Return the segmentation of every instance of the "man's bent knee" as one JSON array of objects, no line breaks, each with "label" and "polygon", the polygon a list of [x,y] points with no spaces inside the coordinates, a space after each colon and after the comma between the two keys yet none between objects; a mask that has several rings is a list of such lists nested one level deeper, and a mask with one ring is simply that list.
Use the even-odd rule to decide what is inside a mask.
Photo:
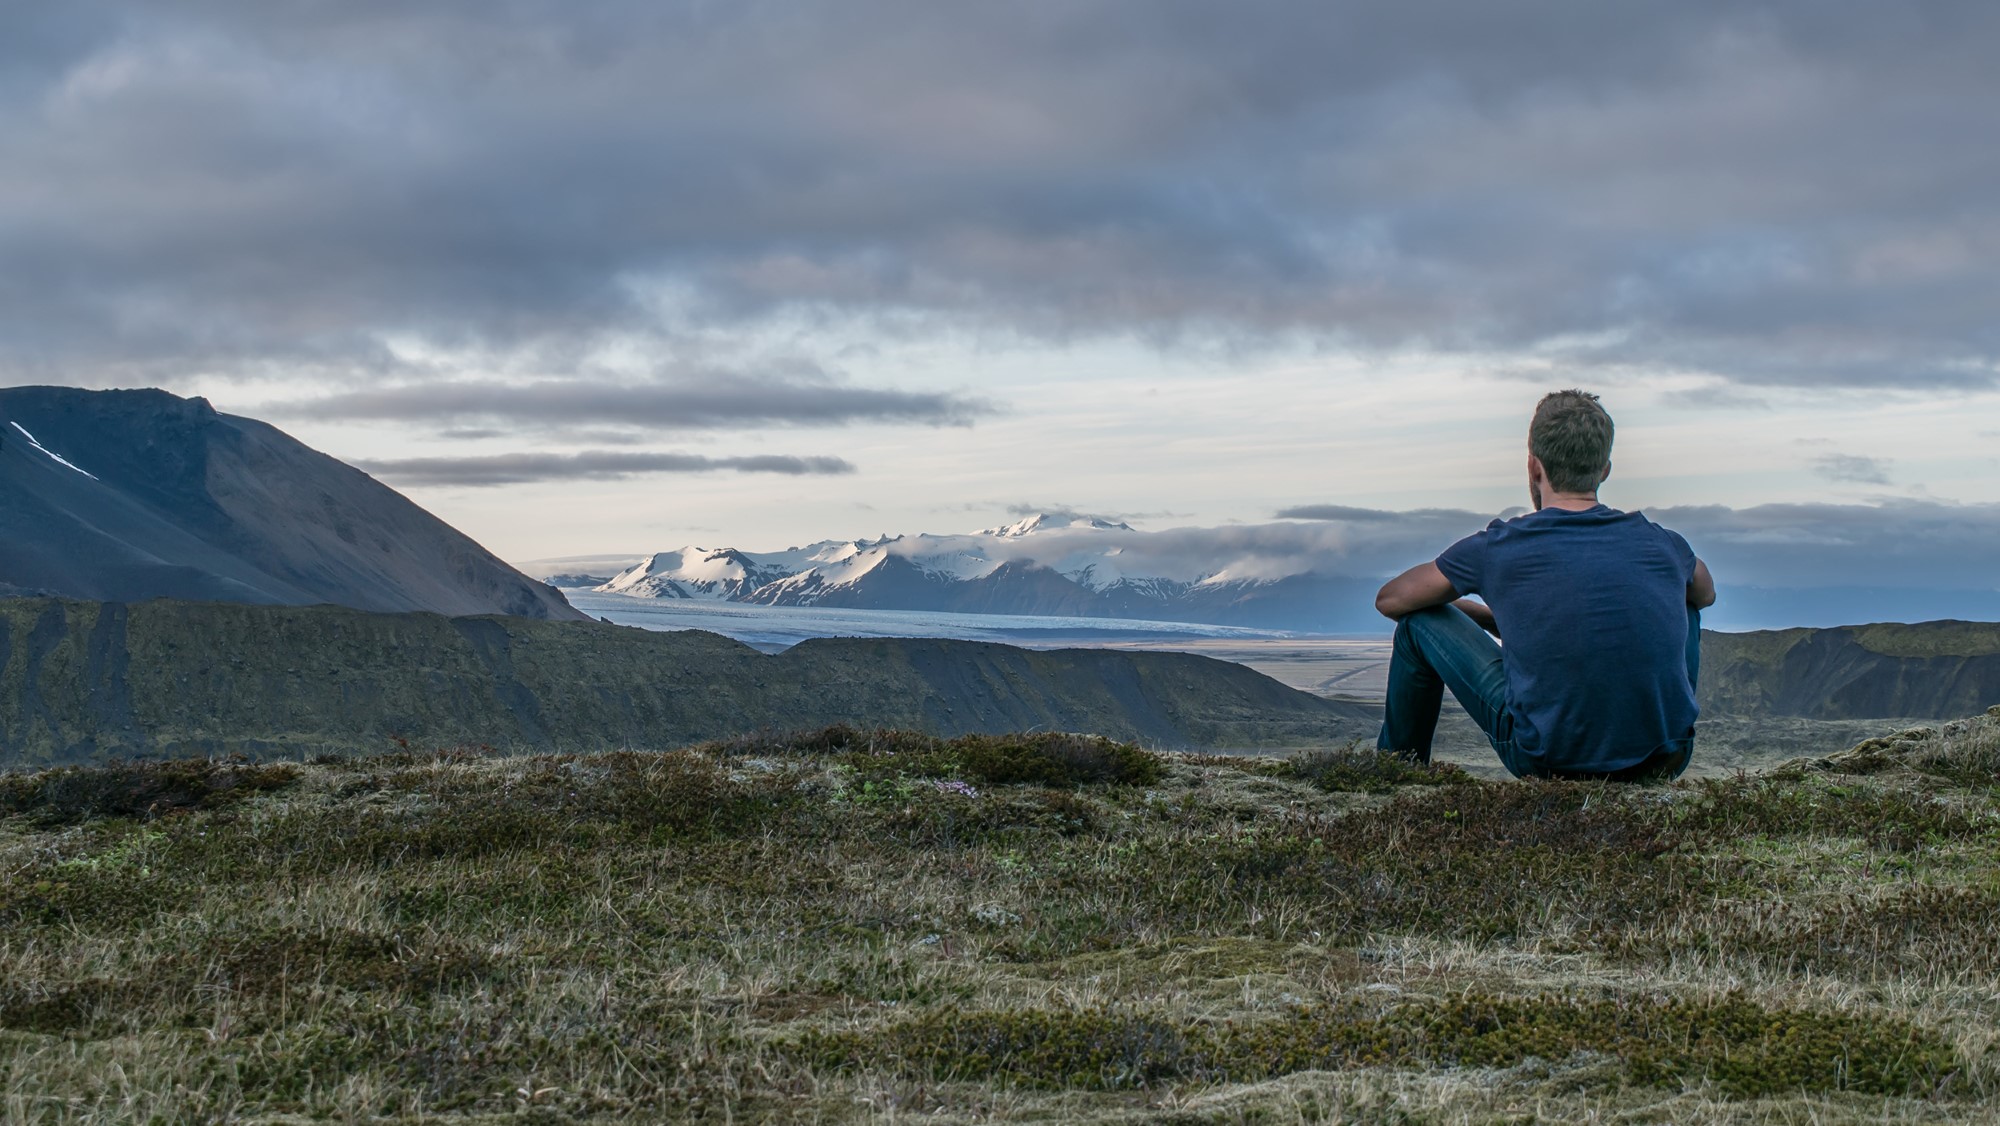
[{"label": "man's bent knee", "polygon": [[1413,636],[1419,630],[1451,622],[1454,616],[1465,617],[1464,612],[1456,607],[1448,604],[1443,604],[1423,608],[1413,611],[1397,621],[1396,635],[1399,639]]}]

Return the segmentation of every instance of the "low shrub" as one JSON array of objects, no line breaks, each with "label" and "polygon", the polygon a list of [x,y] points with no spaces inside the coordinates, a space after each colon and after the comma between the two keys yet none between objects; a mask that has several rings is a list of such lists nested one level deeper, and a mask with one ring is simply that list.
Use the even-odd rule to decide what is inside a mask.
[{"label": "low shrub", "polygon": [[61,1035],[89,1026],[96,1012],[110,999],[115,1002],[116,998],[106,983],[94,981],[38,990],[11,983],[0,987],[0,1028],[46,1035]]},{"label": "low shrub", "polygon": [[1918,748],[1906,758],[1907,764],[1915,770],[1967,786],[1988,786],[2000,784],[2000,725],[1991,716],[1947,726],[1940,738]]},{"label": "low shrub", "polygon": [[843,756],[857,753],[878,754],[917,754],[935,749],[944,740],[917,732],[895,729],[860,729],[847,724],[837,724],[815,730],[784,733],[753,733],[700,745],[693,749],[724,757],[801,755],[806,756]]},{"label": "low shrub", "polygon": [[1931,1095],[1959,1068],[1956,1054],[1937,1035],[1895,1018],[1766,1008],[1736,995],[1716,1000],[1583,999],[1560,995],[1512,998],[1472,993],[1447,999],[1421,1001],[1378,1012],[1353,1004],[1297,1010],[1285,1018],[1248,1024],[1207,1025],[1110,1010],[935,1013],[879,1030],[807,1036],[797,1048],[818,1065],[852,1069],[883,1065],[921,1077],[950,1080],[1006,1079],[1043,1087],[1132,1088],[1182,1081],[1253,1082],[1296,1072],[1361,1067],[1510,1067],[1532,1057],[1559,1061],[1582,1051],[1616,1057],[1633,1084],[1667,1086],[1708,1079],[1732,1097],[1752,1098],[1798,1091],[1850,1091],[1890,1095]]},{"label": "low shrub", "polygon": [[293,784],[299,778],[298,768],[288,765],[262,765],[201,759],[150,762],[115,762],[101,766],[66,767],[36,773],[0,776],[0,814],[23,814],[39,826],[54,827],[103,818],[155,818],[184,810],[217,808]]},{"label": "low shrub", "polygon": [[1755,961],[1783,973],[1837,976],[1852,981],[1882,980],[1900,975],[1923,976],[1991,975],[2000,970],[2000,954],[1991,937],[2000,931],[2000,890],[1920,885],[1882,898],[1850,894],[1816,901],[1801,910],[1770,910],[1756,903],[1744,904],[1691,931],[1624,935],[1611,944],[1626,957],[1664,959],[1690,951]]},{"label": "low shrub", "polygon": [[245,996],[276,995],[316,984],[354,991],[390,990],[421,993],[498,978],[498,966],[482,952],[433,934],[405,937],[366,933],[342,928],[314,931],[277,927],[216,936],[186,957],[154,968],[155,976],[177,976],[201,983],[208,990],[223,989]]},{"label": "low shrub", "polygon": [[1693,783],[1690,798],[1656,808],[1662,831],[1685,847],[1707,850],[1719,843],[1758,837],[1857,837],[1877,846],[1905,852],[1935,842],[1981,836],[1994,832],[1997,823],[1991,815],[1922,791],[1795,778],[1753,776],[1703,780]]},{"label": "low shrub", "polygon": [[479,949],[434,934],[382,935],[338,927],[312,930],[264,926],[206,935],[190,946],[141,963],[118,977],[69,981],[0,983],[0,1028],[55,1034],[87,1032],[95,1038],[140,1030],[150,1023],[178,1024],[210,1022],[217,1007],[226,1005],[242,1028],[264,1028],[289,1005],[303,1005],[321,991],[393,994],[380,1000],[385,1006],[406,1003],[449,988],[504,980],[503,970]]},{"label": "low shrub", "polygon": [[[615,752],[535,758],[511,778],[497,779],[479,773],[417,767],[370,776],[357,782],[356,789],[401,791],[421,798],[423,804],[383,809],[355,803],[292,811],[284,824],[265,830],[292,846],[286,852],[263,850],[260,859],[296,870],[329,871],[356,862],[383,864],[482,857],[522,851],[601,847],[619,843],[695,839],[760,831],[792,797],[787,779],[776,775],[740,780],[703,753],[684,751],[665,753]],[[244,845],[216,832],[203,842],[177,841],[220,862],[236,863]]]},{"label": "low shrub", "polygon": [[969,778],[991,784],[1033,784],[1052,787],[1067,787],[1092,783],[1157,784],[1165,772],[1163,759],[1138,747],[1095,736],[1055,733],[1001,736],[968,735],[945,742],[937,753],[935,769],[948,770],[955,764]]},{"label": "low shrub", "polygon": [[1622,799],[1615,784],[1524,782],[1480,782],[1410,789],[1379,806],[1339,816],[1294,815],[1254,832],[1167,844],[1146,872],[1205,872],[1201,882],[1172,884],[1190,903],[1170,899],[1162,906],[1198,913],[1217,887],[1238,898],[1269,895],[1300,898],[1312,928],[1356,942],[1371,933],[1421,933],[1484,940],[1544,932],[1550,919],[1564,919],[1567,934],[1580,937],[1596,926],[1618,930],[1676,916],[1710,895],[1735,865],[1697,862],[1675,853],[1652,811]]},{"label": "low shrub", "polygon": [[1151,785],[1165,774],[1165,760],[1136,746],[1097,736],[1054,732],[998,735],[971,734],[946,739],[900,730],[863,731],[842,724],[818,730],[782,736],[760,736],[706,745],[699,749],[725,755],[796,755],[833,756],[868,780],[897,777],[954,778],[991,785],[1029,784],[1064,788],[1101,783]]},{"label": "low shrub", "polygon": [[1331,792],[1385,793],[1406,785],[1455,785],[1472,781],[1471,776],[1458,766],[1450,764],[1421,764],[1399,754],[1380,751],[1355,744],[1344,748],[1305,751],[1286,760],[1290,775],[1308,781],[1321,790]]}]

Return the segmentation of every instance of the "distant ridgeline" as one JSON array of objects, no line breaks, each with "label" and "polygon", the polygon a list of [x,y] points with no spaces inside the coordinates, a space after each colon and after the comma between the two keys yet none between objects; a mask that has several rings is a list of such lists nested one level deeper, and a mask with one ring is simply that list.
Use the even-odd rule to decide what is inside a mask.
[{"label": "distant ridgeline", "polygon": [[[158,600],[131,604],[0,598],[0,769],[126,758],[240,753],[261,757],[485,744],[505,750],[579,751],[669,747],[752,732],[801,730],[835,724],[916,729],[943,735],[1039,730],[1082,731],[1167,747],[1285,747],[1373,737],[1379,708],[1300,693],[1241,665],[1185,654],[1095,650],[1031,651],[995,644],[922,639],[819,639],[771,656],[711,633],[645,631],[599,623]],[[1958,717],[2000,702],[2000,623],[1931,622],[1705,636],[1702,696],[1706,713],[1822,719]]]},{"label": "distant ridgeline", "polygon": [[1705,713],[1792,716],[1816,719],[1909,718],[1951,718],[1974,714],[2000,701],[2000,623],[1937,621],[1913,624],[1887,624],[1704,635],[1700,695]]},{"label": "distant ridgeline", "polygon": [[1378,710],[1298,692],[1243,666],[1191,655],[1095,650],[1038,652],[985,643],[913,639],[824,639],[769,656],[716,634],[659,632],[580,622],[157,600],[134,604],[0,599],[0,769],[142,757],[240,753],[262,757],[383,750],[404,742],[422,749],[483,744],[510,750],[576,751],[671,747],[758,731],[810,729],[833,724],[917,729],[943,735],[1041,730],[1089,732],[1164,747],[1293,746],[1373,735]]}]

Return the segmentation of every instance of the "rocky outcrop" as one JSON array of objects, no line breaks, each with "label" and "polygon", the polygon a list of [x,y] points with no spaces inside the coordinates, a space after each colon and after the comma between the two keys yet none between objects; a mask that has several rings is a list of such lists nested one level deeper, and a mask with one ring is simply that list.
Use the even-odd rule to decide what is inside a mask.
[{"label": "rocky outcrop", "polygon": [[334,607],[279,607],[158,600],[134,605],[21,598],[0,602],[0,767],[39,766],[113,758],[231,754],[268,757],[377,750],[404,742],[424,748],[483,744],[510,750],[573,751],[672,746],[757,731],[816,728],[834,723],[915,729],[942,735],[1039,730],[1090,732],[1162,747],[1293,746],[1373,734],[1378,710],[1295,691],[1243,666],[1191,655],[1100,650],[1030,651],[996,644],[918,639],[821,639],[770,656],[712,633],[647,631],[591,622],[365,613]]},{"label": "rocky outcrop", "polygon": [[1845,751],[1823,756],[1792,759],[1772,771],[1779,776],[1824,773],[1856,775],[1903,774],[1926,774],[1982,786],[2000,782],[2000,704],[1980,715],[1945,723],[1940,727],[1922,726],[1864,739]]}]

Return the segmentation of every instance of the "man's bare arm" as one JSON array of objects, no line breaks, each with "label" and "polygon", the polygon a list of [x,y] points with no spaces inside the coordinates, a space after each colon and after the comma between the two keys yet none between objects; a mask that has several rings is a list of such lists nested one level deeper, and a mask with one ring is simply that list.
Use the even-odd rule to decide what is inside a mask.
[{"label": "man's bare arm", "polygon": [[1501,636],[1496,619],[1490,607],[1482,602],[1470,599],[1459,599],[1452,604],[1472,618],[1474,622],[1487,632],[1497,638]]},{"label": "man's bare arm", "polygon": [[1697,610],[1704,609],[1714,604],[1716,600],[1716,589],[1714,580],[1705,563],[1697,558],[1693,576],[1688,585],[1686,598],[1689,607]]},{"label": "man's bare arm", "polygon": [[1417,610],[1452,602],[1459,594],[1432,561],[1411,568],[1384,585],[1378,593],[1375,604],[1378,611],[1386,617],[1398,620]]}]

